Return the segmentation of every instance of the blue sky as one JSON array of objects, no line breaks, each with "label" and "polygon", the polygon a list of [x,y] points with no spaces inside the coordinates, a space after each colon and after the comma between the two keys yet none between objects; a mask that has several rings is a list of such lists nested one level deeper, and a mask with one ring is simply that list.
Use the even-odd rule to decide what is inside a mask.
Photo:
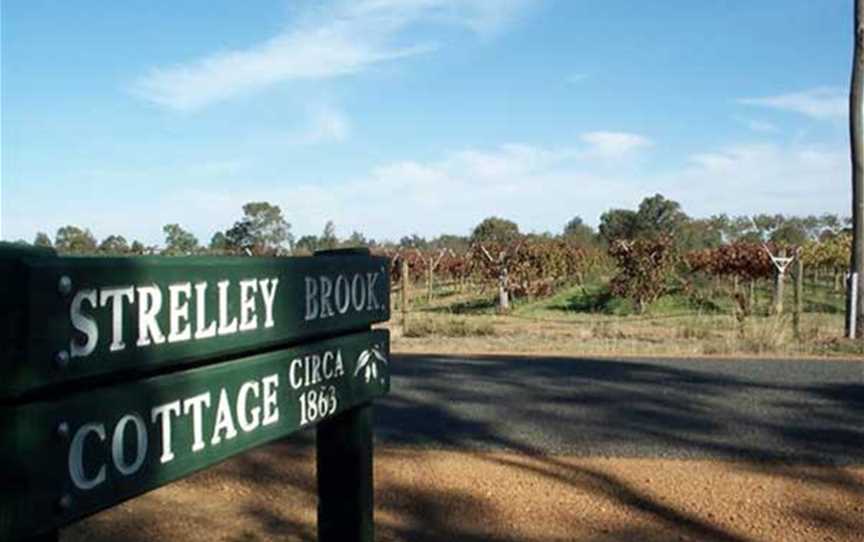
[{"label": "blue sky", "polygon": [[633,206],[656,191],[681,202],[689,215],[850,212],[846,97],[851,58],[851,0],[743,0],[636,2],[625,0],[528,0],[176,1],[70,2],[39,0],[2,1],[2,175],[0,218],[2,239],[28,239],[70,223],[90,228],[98,238],[117,233],[150,243],[162,243],[162,225],[178,222],[207,242],[214,231],[232,226],[246,201],[266,200],[281,206],[296,236],[319,232],[332,219],[342,237],[357,229],[376,239],[467,232],[490,214],[514,219],[526,231],[558,231],[576,214],[592,225],[607,208]]}]

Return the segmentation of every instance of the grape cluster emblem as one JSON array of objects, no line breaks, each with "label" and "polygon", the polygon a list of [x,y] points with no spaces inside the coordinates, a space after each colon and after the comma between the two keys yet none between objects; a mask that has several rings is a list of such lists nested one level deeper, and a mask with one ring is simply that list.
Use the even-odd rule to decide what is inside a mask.
[{"label": "grape cluster emblem", "polygon": [[358,358],[357,367],[355,371],[355,377],[363,373],[363,377],[366,383],[377,380],[379,374],[378,367],[378,363],[387,365],[387,359],[379,349],[379,346],[374,346],[371,348],[363,351]]}]

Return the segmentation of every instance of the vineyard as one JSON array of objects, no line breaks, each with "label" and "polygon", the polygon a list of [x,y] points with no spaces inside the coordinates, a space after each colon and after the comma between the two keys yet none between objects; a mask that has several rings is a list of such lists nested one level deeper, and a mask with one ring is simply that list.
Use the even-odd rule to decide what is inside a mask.
[{"label": "vineyard", "polygon": [[539,242],[521,241],[507,245],[499,243],[485,244],[476,243],[461,255],[450,249],[424,252],[416,249],[377,252],[391,258],[391,274],[394,284],[398,286],[403,279],[402,267],[407,265],[407,277],[413,283],[425,283],[429,285],[436,281],[458,285],[462,290],[469,285],[484,291],[491,285],[502,285],[512,297],[534,297],[550,295],[562,286],[581,282],[586,274],[608,266],[609,260],[602,251],[558,240]]},{"label": "vineyard", "polygon": [[562,240],[518,241],[510,243],[472,244],[468,250],[460,254],[450,249],[423,251],[417,249],[379,250],[375,252],[390,258],[394,288],[398,289],[405,275],[413,285],[432,290],[437,287],[456,286],[461,293],[471,288],[479,294],[503,288],[511,299],[531,299],[551,296],[563,288],[584,283],[587,277],[608,276],[611,290],[615,295],[631,299],[640,306],[640,311],[679,285],[688,285],[707,277],[729,282],[735,290],[742,283],[776,279],[778,271],[771,255],[788,255],[801,261],[812,282],[818,283],[827,276],[834,285],[848,264],[852,238],[841,235],[826,241],[807,243],[799,247],[780,246],[773,244],[739,242],[678,254],[671,239],[665,238],[615,241],[605,250]]},{"label": "vineyard", "polygon": [[[415,327],[407,332],[413,335],[486,336],[494,333],[488,316],[497,315],[499,325],[507,329],[511,320],[524,327],[526,321],[538,322],[538,333],[545,336],[558,326],[567,337],[574,335],[572,324],[579,324],[588,337],[620,345],[634,339],[633,350],[646,351],[644,342],[717,339],[721,336],[752,341],[746,351],[766,352],[795,343],[795,338],[823,343],[841,332],[844,289],[843,273],[852,244],[849,236],[840,236],[795,247],[771,243],[735,242],[709,249],[680,251],[670,237],[617,241],[603,247],[555,239],[543,240],[523,239],[508,243],[474,243],[466,251],[405,249],[376,251],[391,258],[394,308],[397,322],[411,314]],[[771,257],[784,254],[790,259],[782,276]],[[704,347],[704,352],[725,351],[725,345]],[[798,269],[802,269],[801,292],[796,291]],[[403,280],[408,279],[407,295],[403,296]],[[514,334],[523,329],[513,323]]]}]

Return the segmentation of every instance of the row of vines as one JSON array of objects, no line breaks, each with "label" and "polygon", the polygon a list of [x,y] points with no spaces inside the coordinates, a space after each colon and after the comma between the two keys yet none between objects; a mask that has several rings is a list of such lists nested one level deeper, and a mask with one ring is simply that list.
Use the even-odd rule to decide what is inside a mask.
[{"label": "row of vines", "polygon": [[582,281],[587,274],[609,267],[609,259],[604,251],[561,240],[504,243],[474,244],[465,252],[460,254],[448,249],[424,252],[414,249],[378,252],[391,258],[391,276],[395,285],[401,281],[401,266],[407,262],[410,282],[415,283],[429,282],[431,274],[437,281],[461,285],[472,284],[486,285],[499,282],[506,277],[506,287],[512,295],[534,297],[549,295],[560,286]]},{"label": "row of vines", "polygon": [[506,291],[510,297],[541,297],[550,295],[562,287],[583,283],[588,275],[608,277],[611,292],[616,295],[632,299],[641,309],[667,291],[670,284],[681,279],[686,283],[698,276],[732,280],[737,287],[739,281],[754,281],[776,278],[777,269],[770,255],[785,255],[799,259],[816,280],[820,275],[837,277],[848,266],[852,239],[847,235],[839,235],[827,240],[810,242],[800,247],[786,247],[742,242],[723,245],[717,248],[679,253],[672,238],[645,239],[613,242],[607,249],[589,247],[565,240],[524,240],[508,244],[492,243],[487,244],[475,243],[462,254],[451,250],[423,251],[412,249],[377,252],[392,259],[391,276],[395,285],[400,283],[403,264],[407,264],[408,276],[411,284],[426,284],[431,291],[432,283],[457,285],[461,289],[468,287],[486,289],[491,286]]}]

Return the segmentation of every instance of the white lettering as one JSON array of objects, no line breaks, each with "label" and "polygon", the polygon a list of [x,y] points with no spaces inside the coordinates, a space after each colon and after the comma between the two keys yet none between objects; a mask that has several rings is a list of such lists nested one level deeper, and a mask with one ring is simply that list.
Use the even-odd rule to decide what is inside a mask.
[{"label": "white lettering", "polygon": [[256,312],[256,299],[255,294],[257,291],[258,285],[257,280],[241,280],[239,284],[240,286],[240,318],[239,331],[247,331],[256,329],[258,325],[258,320]]},{"label": "white lettering", "polygon": [[215,337],[217,332],[217,323],[215,319],[206,324],[206,298],[207,282],[195,283],[196,301],[196,330],[194,336],[195,340]]},{"label": "white lettering", "polygon": [[154,407],[151,411],[151,420],[154,424],[161,416],[162,454],[159,461],[162,463],[167,463],[173,460],[175,456],[172,450],[172,446],[171,415],[180,416],[181,405],[179,400],[172,402]]},{"label": "white lettering", "polygon": [[262,426],[266,426],[277,422],[279,418],[279,409],[277,403],[277,396],[276,389],[279,384],[279,375],[275,374],[262,378],[263,390],[263,415]]},{"label": "white lettering", "polygon": [[212,446],[220,443],[222,438],[220,433],[224,431],[226,440],[230,440],[237,436],[237,432],[232,417],[230,404],[226,390],[222,387],[217,410],[216,420],[211,441]]},{"label": "white lettering", "polygon": [[[179,284],[174,284],[169,286],[170,328],[168,339],[169,343],[185,341],[190,340],[192,335],[191,326],[188,322],[189,320],[189,305],[188,301],[191,296],[191,283],[183,283]],[[185,296],[185,301],[181,299],[181,295]]]},{"label": "white lettering", "polygon": [[363,311],[366,301],[367,293],[362,274],[355,274],[352,280],[351,287],[351,295],[352,305],[355,311]]},{"label": "white lettering", "polygon": [[106,478],[106,468],[104,463],[99,469],[95,477],[89,479],[84,471],[83,458],[83,448],[88,434],[95,433],[99,440],[104,442],[106,439],[106,432],[103,424],[89,423],[82,426],[75,434],[71,442],[68,459],[68,466],[71,480],[78,489],[85,491],[93,489],[104,482]]},{"label": "white lettering", "polygon": [[[121,474],[128,476],[133,474],[138,471],[143,464],[147,454],[148,442],[148,435],[145,426],[144,420],[137,414],[129,414],[122,417],[115,426],[112,441],[112,454],[114,465]],[[134,424],[136,431],[136,451],[135,460],[131,463],[126,463],[124,455],[124,441],[125,429],[130,421]]]},{"label": "white lettering", "polygon": [[126,287],[106,288],[101,291],[101,295],[100,306],[105,307],[110,301],[112,306],[112,341],[110,345],[110,352],[125,350],[125,344],[123,341],[123,299],[127,299],[131,304],[134,300],[134,288],[130,286]]},{"label": "white lettering", "polygon": [[336,305],[336,309],[339,314],[345,314],[349,309],[351,302],[351,295],[349,282],[343,274],[336,277],[334,295]]},{"label": "white lettering", "polygon": [[302,376],[295,378],[295,369],[301,369],[302,371],[303,365],[302,358],[295,358],[291,363],[289,373],[290,384],[292,388],[296,390],[303,386]]},{"label": "white lettering", "polygon": [[229,323],[228,316],[228,289],[231,282],[227,280],[217,282],[219,305],[219,323],[218,334],[221,336],[236,333],[238,326],[238,321],[236,315]]},{"label": "white lettering", "polygon": [[94,309],[97,305],[97,294],[96,290],[90,289],[78,291],[71,304],[70,312],[71,322],[74,328],[85,335],[86,339],[84,344],[80,346],[74,335],[70,342],[70,357],[84,357],[90,355],[94,350],[97,344],[98,338],[98,329],[96,321],[92,318],[83,314],[81,310],[84,301],[87,301]]},{"label": "white lettering", "polygon": [[318,355],[312,355],[311,362],[312,360],[312,379],[311,384],[316,384],[321,381],[320,372],[320,368],[321,360]]},{"label": "white lettering", "polygon": [[[111,286],[99,289],[83,289],[76,292],[70,304],[69,320],[74,333],[69,342],[70,357],[83,357],[91,355],[100,345],[100,337],[107,353],[127,350],[127,339],[135,346],[142,347],[210,338],[257,330],[262,322],[265,328],[275,327],[274,314],[279,278],[262,279],[252,278],[242,280],[235,285],[227,279],[216,282],[215,293],[208,282],[179,282],[164,286],[155,284]],[[306,277],[306,320],[334,316],[334,298],[340,315],[350,309],[355,289],[346,277],[337,278],[335,292],[333,280],[326,277],[314,278]],[[133,326],[137,325],[137,336],[130,337],[135,331],[128,330],[130,314]],[[99,329],[102,321],[110,321],[110,331]],[[263,311],[258,301],[263,299]]]},{"label": "white lettering", "polygon": [[375,272],[376,273],[367,273],[367,310],[374,310],[378,309],[382,306],[379,302],[375,294],[375,288],[374,290],[375,283],[379,277],[379,273]]},{"label": "white lettering", "polygon": [[243,384],[240,389],[238,394],[237,413],[238,422],[241,429],[245,432],[250,432],[257,428],[260,424],[260,415],[261,407],[257,406],[248,411],[251,415],[252,419],[247,418],[247,398],[250,390],[257,399],[260,394],[259,382],[255,381],[251,381]]},{"label": "white lettering", "polygon": [[205,444],[203,438],[203,407],[209,408],[211,403],[211,396],[208,391],[185,400],[183,403],[184,415],[188,415],[191,409],[193,416],[193,444],[191,450],[197,452],[205,448]]},{"label": "white lettering", "polygon": [[264,328],[270,328],[274,326],[273,313],[273,306],[279,281],[278,277],[273,279],[259,281],[261,294],[264,300],[265,310],[265,319]]},{"label": "white lettering", "polygon": [[334,316],[334,312],[331,305],[330,296],[332,295],[333,287],[331,279],[325,276],[319,277],[320,283],[321,298],[320,299],[321,303],[320,318],[322,319]]},{"label": "white lettering", "polygon": [[309,277],[305,277],[306,295],[306,307],[305,320],[313,320],[319,317],[319,305],[317,297],[318,293],[318,282],[313,278]]},{"label": "white lettering", "polygon": [[328,372],[328,362],[333,360],[333,353],[330,351],[326,351],[323,355],[322,364],[322,368],[323,374],[325,379],[330,379],[333,377],[333,373],[332,366]]},{"label": "white lettering", "polygon": [[162,295],[160,289],[155,286],[146,286],[144,287],[137,287],[139,310],[139,332],[137,346],[146,346],[152,343],[161,344],[165,342],[165,338],[159,327],[156,317],[161,309],[162,303]]},{"label": "white lettering", "polygon": [[336,364],[335,371],[335,376],[340,377],[344,375],[344,367],[341,354],[341,350],[337,350]]}]

